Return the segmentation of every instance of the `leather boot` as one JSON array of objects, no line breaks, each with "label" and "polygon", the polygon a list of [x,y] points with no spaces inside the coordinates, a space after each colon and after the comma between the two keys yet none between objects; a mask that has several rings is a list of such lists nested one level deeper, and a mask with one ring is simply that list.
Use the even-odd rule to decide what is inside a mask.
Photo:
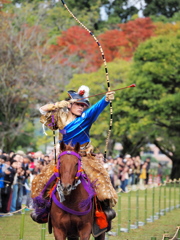
[{"label": "leather boot", "polygon": [[116,212],[110,207],[110,203],[109,199],[107,199],[102,202],[101,203],[102,209],[106,215],[107,217],[108,222],[109,222],[116,217]]}]

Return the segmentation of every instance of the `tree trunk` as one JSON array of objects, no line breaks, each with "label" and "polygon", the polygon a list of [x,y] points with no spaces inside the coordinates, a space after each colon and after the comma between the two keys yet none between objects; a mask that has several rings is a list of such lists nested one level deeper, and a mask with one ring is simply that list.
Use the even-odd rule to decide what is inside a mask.
[{"label": "tree trunk", "polygon": [[172,158],[171,161],[172,159],[172,168],[170,177],[172,180],[175,179],[179,180],[180,178],[180,160],[176,158]]},{"label": "tree trunk", "polygon": [[167,151],[167,149],[165,149],[161,146],[160,142],[158,142],[155,138],[154,143],[161,151],[163,153],[169,158],[172,160],[172,168],[170,176],[170,179],[178,179],[176,180],[180,179],[180,157],[178,151],[177,152],[173,152],[173,153],[172,157],[169,153],[171,151]]}]

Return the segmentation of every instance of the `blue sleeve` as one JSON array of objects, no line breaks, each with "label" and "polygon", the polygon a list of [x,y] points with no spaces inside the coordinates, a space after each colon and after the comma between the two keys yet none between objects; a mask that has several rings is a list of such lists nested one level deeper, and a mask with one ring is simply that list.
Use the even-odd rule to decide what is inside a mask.
[{"label": "blue sleeve", "polygon": [[86,115],[87,118],[92,120],[90,121],[93,122],[97,119],[100,114],[104,109],[108,104],[109,106],[109,102],[106,102],[105,100],[106,96],[105,96],[95,104],[85,111]]}]

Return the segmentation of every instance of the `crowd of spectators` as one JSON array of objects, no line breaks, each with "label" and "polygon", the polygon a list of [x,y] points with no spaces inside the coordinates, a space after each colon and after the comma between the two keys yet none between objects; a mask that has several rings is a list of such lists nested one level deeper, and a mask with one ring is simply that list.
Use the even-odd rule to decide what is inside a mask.
[{"label": "crowd of spectators", "polygon": [[31,188],[31,184],[34,177],[36,175],[39,173],[44,165],[48,164],[51,159],[49,155],[44,155],[41,151],[35,152],[27,152],[26,154],[22,151],[17,151],[16,153],[12,151],[10,153],[2,152],[0,149],[0,214],[2,217],[1,213],[6,214],[4,213],[9,213],[8,216],[10,216],[17,212],[21,209],[23,204],[28,207],[32,209]]},{"label": "crowd of spectators", "polygon": [[[148,184],[149,178],[149,172],[150,168],[151,158],[147,157],[145,161],[141,160],[140,156],[132,157],[128,154],[124,156],[126,157],[120,156],[116,158],[109,157],[104,165],[108,172],[113,186],[116,189],[120,189],[124,192],[128,191],[127,190],[127,186],[138,185],[136,184],[143,186]],[[98,156],[103,162],[103,154],[99,153]]]},{"label": "crowd of spectators", "polygon": [[[12,152],[7,153],[0,151],[0,216],[4,216],[7,212],[9,217],[22,209],[23,204],[29,208],[32,208],[31,189],[31,184],[34,176],[40,173],[42,168],[50,162],[53,158],[52,154],[48,155],[44,155],[41,151],[35,152],[27,152],[26,154],[22,151]],[[104,166],[108,172],[113,186],[117,191],[121,188],[123,192],[127,192],[127,186],[137,184],[143,185],[148,183],[150,164],[150,158],[148,158],[143,162],[139,156],[133,157],[127,154],[124,158],[120,156],[116,158],[109,157],[104,163],[104,157],[102,153],[97,154],[97,156],[104,164]]]}]

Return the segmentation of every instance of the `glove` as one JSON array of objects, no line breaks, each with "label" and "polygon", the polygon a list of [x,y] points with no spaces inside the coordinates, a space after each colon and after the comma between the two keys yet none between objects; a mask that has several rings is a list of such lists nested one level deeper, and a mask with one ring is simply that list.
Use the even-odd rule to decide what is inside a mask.
[{"label": "glove", "polygon": [[71,99],[70,98],[69,103],[73,103],[77,102],[77,99]]},{"label": "glove", "polygon": [[45,107],[46,108],[42,111],[52,111],[56,109],[54,108],[56,108],[54,104],[48,104],[44,106],[41,108]]},{"label": "glove", "polygon": [[109,102],[110,101],[114,100],[114,96],[115,92],[113,91],[109,92],[107,92],[106,95],[105,101]]},{"label": "glove", "polygon": [[64,100],[63,100],[59,102],[56,102],[54,106],[55,106],[56,110],[58,108],[63,108],[68,107],[66,108],[70,107],[69,104],[69,102]]}]

